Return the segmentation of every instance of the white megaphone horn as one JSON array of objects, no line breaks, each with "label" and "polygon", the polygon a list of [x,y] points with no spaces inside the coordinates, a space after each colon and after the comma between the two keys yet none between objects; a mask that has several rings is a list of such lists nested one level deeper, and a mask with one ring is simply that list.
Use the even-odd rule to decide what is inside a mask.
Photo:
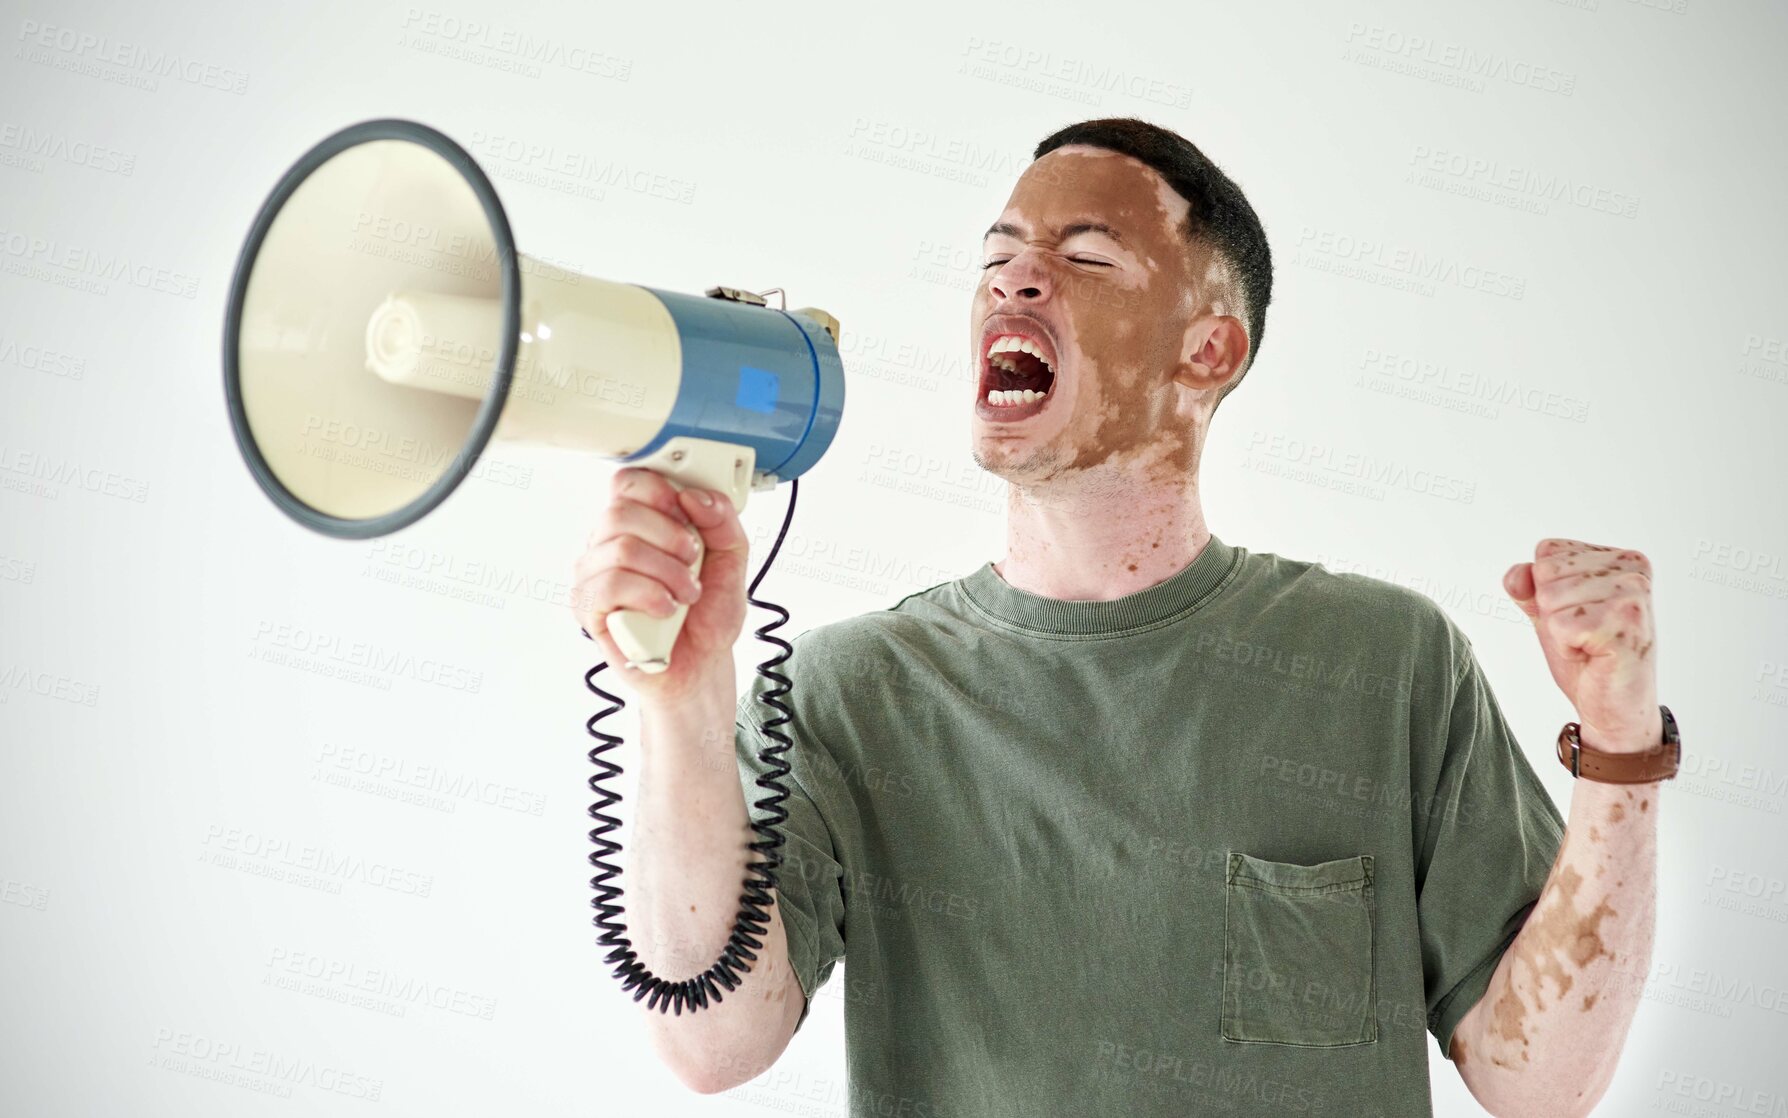
[{"label": "white megaphone horn", "polygon": [[[742,512],[750,493],[802,475],[823,457],[843,416],[844,384],[836,319],[814,307],[783,311],[753,293],[719,286],[699,297],[580,275],[518,253],[498,194],[472,157],[443,133],[409,120],[374,120],[348,127],[317,144],[286,172],[261,208],[243,247],[230,288],[224,338],[225,387],[233,431],[252,474],[278,507],[306,527],[340,538],[369,538],[398,530],[433,510],[464,480],[492,438],[573,448],[660,473],[679,488],[692,485],[724,492]],[[628,609],[609,613],[606,626],[632,667],[664,671],[689,607],[680,603],[667,619]]]}]

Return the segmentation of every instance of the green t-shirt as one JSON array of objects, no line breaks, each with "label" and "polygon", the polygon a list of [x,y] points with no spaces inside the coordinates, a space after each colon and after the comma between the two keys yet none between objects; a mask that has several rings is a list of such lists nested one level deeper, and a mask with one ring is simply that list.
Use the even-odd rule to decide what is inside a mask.
[{"label": "green t-shirt", "polygon": [[[1161,583],[1110,602],[1055,600],[1012,588],[990,564],[875,611],[800,633],[782,670],[792,682],[788,791],[779,893],[794,972],[811,1000],[841,960],[850,1114],[872,1116],[1177,1115],[1218,1112],[1399,1118],[1431,1114],[1425,1031],[1445,1049],[1538,897],[1562,841],[1562,819],[1507,725],[1465,635],[1430,598],[1392,583],[1212,540],[1188,566]],[[760,801],[766,680],[756,675],[737,706],[736,748],[748,804]]]}]

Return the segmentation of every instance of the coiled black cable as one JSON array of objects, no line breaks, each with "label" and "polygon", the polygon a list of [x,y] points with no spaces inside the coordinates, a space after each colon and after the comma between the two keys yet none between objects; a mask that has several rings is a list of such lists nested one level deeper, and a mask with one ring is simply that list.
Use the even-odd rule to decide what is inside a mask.
[{"label": "coiled black cable", "polygon": [[613,704],[586,720],[586,731],[600,742],[587,756],[599,771],[589,778],[588,787],[600,797],[587,811],[600,824],[588,833],[595,847],[588,862],[599,871],[590,881],[595,926],[602,930],[597,946],[613,948],[603,962],[618,964],[613,972],[637,1002],[646,997],[647,1010],[695,1011],[723,1001],[721,989],[734,990],[764,944],[757,937],[767,932],[768,912],[782,859],[780,825],[789,817],[782,805],[790,793],[778,780],[791,769],[780,757],[793,743],[776,728],[792,720],[792,713],[781,698],[791,690],[788,678],[774,669],[792,655],[792,645],[772,633],[788,621],[790,614],[779,605],[756,598],[757,587],[772,564],[793,518],[800,479],[790,482],[790,495],[781,530],[747,592],[748,604],[777,613],[777,619],[755,630],[758,639],[781,648],[780,654],[757,665],[756,673],[778,684],[761,692],[758,700],[780,712],[780,716],[760,724],[761,732],[776,743],[759,751],[760,761],[771,770],[754,781],[773,793],[755,804],[772,814],[750,824],[764,838],[749,845],[766,859],[746,866],[755,876],[747,876],[732,934],[719,958],[698,976],[673,981],[653,973],[641,963],[626,933],[621,886],[609,883],[622,872],[604,857],[621,853],[620,843],[605,837],[621,823],[602,811],[619,803],[622,797],[601,784],[624,769],[601,755],[621,744],[621,737],[597,730],[598,721],[626,707],[625,701],[596,685],[595,676],[610,666],[605,659],[584,674],[588,690]]}]

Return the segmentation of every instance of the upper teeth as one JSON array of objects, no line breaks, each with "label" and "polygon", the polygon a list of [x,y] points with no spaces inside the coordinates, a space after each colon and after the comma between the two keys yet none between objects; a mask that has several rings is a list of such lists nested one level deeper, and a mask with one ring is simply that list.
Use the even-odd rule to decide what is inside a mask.
[{"label": "upper teeth", "polygon": [[996,338],[988,348],[987,354],[991,363],[1011,371],[1015,371],[1016,365],[1009,360],[1003,361],[995,359],[996,355],[1009,352],[1026,352],[1036,357],[1048,368],[1052,368],[1041,347],[1029,339],[1014,335],[1004,335]]}]

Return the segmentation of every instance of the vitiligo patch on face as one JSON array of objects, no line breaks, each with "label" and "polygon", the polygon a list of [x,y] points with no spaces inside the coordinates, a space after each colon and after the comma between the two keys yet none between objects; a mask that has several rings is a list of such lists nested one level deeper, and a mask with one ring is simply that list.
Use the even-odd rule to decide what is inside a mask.
[{"label": "vitiligo patch on face", "polygon": [[[1089,470],[1123,455],[1150,479],[1182,480],[1194,470],[1197,428],[1174,410],[1180,391],[1171,379],[1190,346],[1192,329],[1187,312],[1187,280],[1193,273],[1193,248],[1182,232],[1190,206],[1157,172],[1129,156],[1094,148],[1070,145],[1050,153],[1026,168],[999,219],[1020,227],[1032,237],[1081,221],[1099,221],[1116,228],[1122,237],[1121,251],[1105,242],[1098,255],[1121,257],[1122,267],[1104,269],[1074,264],[1071,252],[1029,253],[1022,264],[995,269],[976,291],[971,320],[977,345],[980,324],[999,302],[1010,308],[1014,288],[1049,286],[1047,297],[1036,300],[1035,311],[1053,330],[1066,375],[1074,380],[1068,408],[1038,416],[1040,439],[1054,446],[1036,448],[1037,461],[1058,460],[1062,474]],[[1100,286],[1124,289],[1123,298],[1101,297]]]}]

